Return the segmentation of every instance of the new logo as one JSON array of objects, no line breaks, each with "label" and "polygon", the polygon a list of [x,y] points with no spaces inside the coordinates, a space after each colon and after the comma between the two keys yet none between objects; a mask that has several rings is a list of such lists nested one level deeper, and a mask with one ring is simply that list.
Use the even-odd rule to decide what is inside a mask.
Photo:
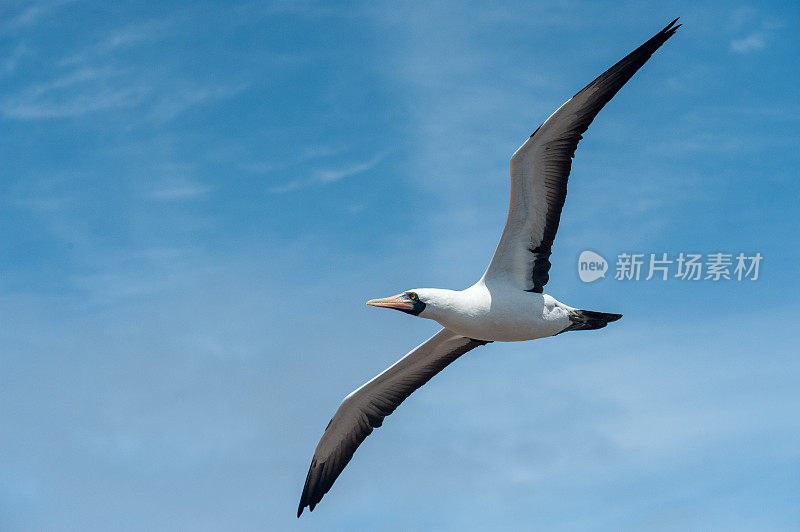
[{"label": "new logo", "polygon": [[608,263],[602,256],[592,251],[586,250],[580,253],[578,260],[578,274],[581,281],[589,283],[605,277],[608,270]]}]

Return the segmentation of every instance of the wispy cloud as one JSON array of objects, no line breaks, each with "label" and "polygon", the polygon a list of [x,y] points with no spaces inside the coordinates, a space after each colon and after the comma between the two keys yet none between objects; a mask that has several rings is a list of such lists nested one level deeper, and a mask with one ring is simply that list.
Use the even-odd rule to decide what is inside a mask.
[{"label": "wispy cloud", "polygon": [[31,86],[21,92],[7,98],[0,102],[0,112],[8,118],[21,119],[34,119],[74,117],[112,108],[133,106],[140,102],[148,91],[147,86],[117,83],[120,73],[107,69],[86,68],[81,68],[52,80]]},{"label": "wispy cloud", "polygon": [[9,74],[15,70],[21,61],[29,52],[28,47],[24,44],[19,44],[4,58],[0,62],[0,74]]},{"label": "wispy cloud", "polygon": [[73,118],[96,112],[131,107],[143,108],[141,119],[154,122],[167,122],[191,108],[207,102],[232,96],[245,89],[246,85],[226,86],[205,85],[187,81],[180,83],[165,84],[161,81],[148,82],[134,72],[127,70],[83,66],[54,79],[31,86],[0,101],[0,113],[8,118],[25,119]]},{"label": "wispy cloud", "polygon": [[784,25],[781,21],[747,6],[736,10],[731,15],[731,31],[741,36],[731,39],[729,46],[730,51],[739,54],[747,54],[765,49],[777,30]]},{"label": "wispy cloud", "polygon": [[[170,23],[153,20],[114,29],[102,39],[54,61],[45,73],[52,78],[30,83],[0,100],[0,113],[7,118],[26,120],[61,118],[75,118],[98,112],[129,108],[140,110],[130,122],[167,122],[191,108],[215,100],[238,94],[247,86],[242,83],[219,83],[199,80],[180,72],[172,72],[168,63],[160,66],[167,68],[154,69],[150,61],[136,62],[120,52],[155,43],[169,36]],[[26,52],[26,47],[21,46],[0,65],[0,72],[14,70],[18,61]]]},{"label": "wispy cloud", "polygon": [[304,187],[303,183],[298,180],[294,180],[286,183],[282,185],[275,186],[269,189],[269,193],[274,194],[279,194],[296,191]]},{"label": "wispy cloud", "polygon": [[176,184],[164,186],[150,191],[149,197],[156,200],[167,201],[190,199],[197,198],[205,195],[212,190],[212,187],[205,185],[193,183],[176,183]]},{"label": "wispy cloud", "polygon": [[269,189],[270,193],[275,194],[291,192],[315,185],[326,185],[354,175],[368,171],[375,167],[385,159],[387,152],[382,152],[374,157],[366,161],[348,164],[337,168],[331,168],[319,169],[314,172],[311,179],[302,180],[296,179],[281,185],[275,186]]},{"label": "wispy cloud", "polygon": [[353,164],[339,168],[319,170],[316,172],[316,176],[319,181],[323,183],[328,183],[340,180],[341,179],[367,171],[379,164],[385,158],[385,153],[384,153],[364,162]]},{"label": "wispy cloud", "polygon": [[335,7],[311,1],[280,0],[266,3],[262,2],[249,2],[234,9],[243,16],[250,18],[271,17],[277,15],[292,15],[306,17],[318,17],[341,16],[343,12]]},{"label": "wispy cloud", "polygon": [[154,122],[166,122],[194,107],[207,102],[236,95],[246,89],[246,85],[226,86],[207,86],[191,83],[187,83],[181,86],[175,87],[162,91],[151,105],[146,117]]},{"label": "wispy cloud", "polygon": [[149,21],[116,29],[111,32],[105,39],[59,61],[60,66],[89,62],[118,50],[129,48],[139,44],[156,42],[167,35],[166,30],[170,25],[163,21]]},{"label": "wispy cloud", "polygon": [[258,174],[265,173],[298,165],[311,160],[320,159],[333,156],[347,151],[350,147],[343,145],[317,145],[304,148],[298,156],[282,161],[269,161],[249,162],[239,163],[239,167],[246,171]]},{"label": "wispy cloud", "polygon": [[31,26],[47,16],[55,12],[56,8],[71,3],[75,0],[48,0],[50,1],[30,2],[26,2],[24,8],[15,16],[9,17],[6,23],[0,26],[0,32],[8,31]]},{"label": "wispy cloud", "polygon": [[730,50],[737,53],[747,53],[763,49],[766,45],[763,35],[757,32],[744,38],[732,40],[730,43]]},{"label": "wispy cloud", "polygon": [[201,198],[213,190],[212,186],[193,177],[195,169],[194,165],[171,162],[154,165],[150,171],[153,177],[154,183],[141,190],[142,196],[151,200],[162,201],[175,201]]}]

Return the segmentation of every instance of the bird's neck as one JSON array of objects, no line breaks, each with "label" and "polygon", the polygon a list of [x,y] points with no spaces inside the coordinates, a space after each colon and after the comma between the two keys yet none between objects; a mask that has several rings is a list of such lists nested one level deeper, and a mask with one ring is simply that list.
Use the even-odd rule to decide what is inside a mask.
[{"label": "bird's neck", "polygon": [[432,319],[441,323],[454,316],[467,314],[473,311],[477,306],[481,306],[482,299],[486,299],[485,286],[482,290],[474,286],[464,290],[430,289],[428,296],[428,302],[425,310],[420,316],[426,318]]}]

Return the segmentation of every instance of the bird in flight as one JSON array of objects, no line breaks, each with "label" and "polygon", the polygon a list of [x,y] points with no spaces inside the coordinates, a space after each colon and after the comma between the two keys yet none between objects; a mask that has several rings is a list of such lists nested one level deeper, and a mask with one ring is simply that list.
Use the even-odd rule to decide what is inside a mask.
[{"label": "bird in flight", "polygon": [[569,331],[599,329],[619,319],[622,315],[575,309],[542,292],[549,278],[551,251],[565,200],[572,159],[582,135],[602,108],[636,72],[680,27],[675,20],[576,94],[551,115],[512,156],[510,164],[511,183],[510,204],[505,228],[487,270],[477,283],[461,291],[426,288],[409,290],[391,297],[369,300],[368,305],[395,309],[408,314],[437,321],[444,328],[345,398],[329,423],[316,448],[301,495],[297,516],[308,506],[311,512],[331,487],[364,439],[413,392],[462,355],[475,348],[496,341],[524,341],[552,336]]}]

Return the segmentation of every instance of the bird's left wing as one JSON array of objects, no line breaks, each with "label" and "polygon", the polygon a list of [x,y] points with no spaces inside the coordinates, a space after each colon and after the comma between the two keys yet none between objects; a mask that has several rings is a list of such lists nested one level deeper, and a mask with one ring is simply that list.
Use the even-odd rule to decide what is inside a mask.
[{"label": "bird's left wing", "polygon": [[299,518],[306,506],[312,511],[350,460],[358,446],[375,428],[380,427],[385,417],[389,415],[411,394],[457,358],[474,348],[490,342],[471,339],[443,329],[384,371],[346,397],[331,420],[316,448],[303,489],[297,513]]},{"label": "bird's left wing", "polygon": [[541,293],[549,278],[551,248],[558,228],[561,212],[565,199],[572,158],[582,136],[598,113],[662,44],[673,35],[680,25],[675,25],[676,19],[650,39],[621,60],[566,102],[536,130],[526,142],[516,151],[511,160],[511,195],[508,215],[503,234],[490,264],[484,276],[485,281],[499,280],[523,290]]}]

